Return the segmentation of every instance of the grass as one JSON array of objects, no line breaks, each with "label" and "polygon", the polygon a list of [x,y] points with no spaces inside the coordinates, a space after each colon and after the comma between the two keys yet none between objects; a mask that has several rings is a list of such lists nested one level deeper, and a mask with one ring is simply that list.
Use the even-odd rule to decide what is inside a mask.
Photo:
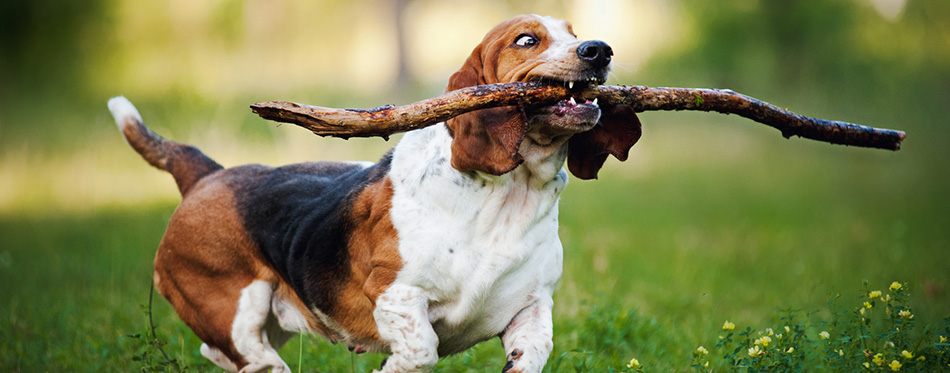
[{"label": "grass", "polygon": [[[914,150],[887,153],[760,137],[741,128],[707,127],[686,123],[649,133],[627,164],[612,164],[596,182],[573,181],[561,203],[561,234],[565,249],[565,273],[555,298],[555,350],[548,364],[550,371],[619,371],[635,356],[648,371],[688,370],[696,346],[715,346],[724,319],[755,330],[779,321],[786,309],[801,310],[829,320],[832,314],[826,303],[837,294],[854,294],[862,289],[862,279],[881,284],[898,280],[915,286],[911,299],[918,324],[937,324],[950,313],[947,295],[950,242],[947,231],[946,173],[935,172]],[[152,256],[174,206],[171,202],[63,212],[52,206],[29,213],[0,214],[0,356],[0,371],[126,371],[149,366],[140,356],[158,357],[141,338],[149,329],[146,315]],[[383,355],[356,355],[318,339],[309,337],[292,339],[280,353],[295,370],[367,371],[379,366]],[[200,342],[176,317],[165,301],[156,297],[153,313],[157,334],[170,356],[196,372],[214,368],[197,353]],[[440,362],[440,372],[496,370],[505,364],[500,342],[493,340]],[[688,132],[685,146],[665,148],[682,141]],[[726,150],[722,141],[733,141]]]},{"label": "grass", "polygon": [[[777,132],[735,117],[690,113],[643,113],[644,136],[625,164],[610,160],[599,181],[571,181],[560,206],[565,271],[554,300],[555,349],[547,365],[550,372],[671,371],[699,370],[707,357],[718,372],[740,357],[745,370],[781,368],[782,358],[766,362],[744,353],[767,327],[782,331],[794,314],[798,351],[810,350],[802,369],[855,370],[867,359],[863,348],[884,355],[883,369],[897,359],[906,371],[922,363],[902,360],[902,348],[919,356],[923,350],[904,345],[887,320],[865,325],[855,318],[870,291],[901,281],[919,333],[931,344],[925,325],[939,328],[950,313],[950,131],[946,130],[946,102],[950,101],[946,33],[939,2],[910,2],[898,20],[884,22],[864,4],[851,9],[839,1],[820,7],[791,6],[791,13],[760,5],[720,8],[684,2],[685,38],[656,51],[642,68],[618,54],[611,83],[732,88],[807,115],[906,130],[909,136],[900,152],[847,148],[779,137]],[[249,113],[248,103],[279,99],[337,107],[370,107],[385,103],[402,104],[440,92],[441,84],[404,95],[365,90],[317,61],[303,61],[319,78],[288,82],[271,73],[301,65],[296,51],[264,63],[257,54],[238,53],[246,43],[222,36],[216,26],[201,25],[201,20],[237,3],[187,15],[182,33],[155,33],[152,27],[180,17],[157,12],[129,33],[113,19],[128,12],[83,3],[84,15],[62,8],[24,1],[40,12],[17,12],[4,44],[0,88],[0,372],[122,372],[172,368],[150,342],[147,313],[152,257],[178,198],[171,178],[146,166],[119,138],[104,105],[110,94],[127,93],[153,128],[170,138],[194,143],[225,165],[259,162],[273,165],[307,160],[376,158],[395,141],[319,139],[300,129],[269,125]],[[296,371],[368,371],[380,365],[383,355],[355,355],[315,337],[293,338],[280,352]],[[164,352],[191,372],[215,370],[198,352],[200,341],[182,324],[166,302],[156,296],[152,314]],[[505,363],[499,341],[491,340],[440,362],[439,372],[498,371]],[[214,82],[242,70],[241,66],[261,66],[263,77]],[[220,75],[194,73],[223,56],[228,57]],[[159,66],[148,55],[174,56],[176,66]],[[299,34],[299,23],[290,22],[272,35]],[[884,316],[887,305],[878,298],[873,313]],[[234,23],[234,32],[245,17],[221,13]],[[298,37],[313,51],[332,50]],[[729,333],[721,328],[727,319],[737,326]],[[729,346],[718,338],[731,333]],[[626,367],[636,357],[641,367]],[[710,355],[696,356],[701,345]],[[142,83],[163,80],[156,88]],[[642,26],[641,35],[657,34]]]}]

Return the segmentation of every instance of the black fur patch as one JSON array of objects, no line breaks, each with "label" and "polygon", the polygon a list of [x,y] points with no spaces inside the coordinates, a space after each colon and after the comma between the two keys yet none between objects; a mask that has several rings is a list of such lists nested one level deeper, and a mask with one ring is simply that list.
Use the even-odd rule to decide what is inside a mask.
[{"label": "black fur patch", "polygon": [[390,151],[377,164],[365,169],[359,165],[330,162],[298,164],[274,168],[259,166],[248,166],[232,169],[245,175],[230,182],[239,202],[237,207],[244,219],[244,226],[267,260],[291,286],[308,306],[314,307],[329,315],[335,315],[333,295],[349,280],[347,244],[353,224],[348,220],[352,201],[366,185],[380,180],[388,173],[392,158]]}]

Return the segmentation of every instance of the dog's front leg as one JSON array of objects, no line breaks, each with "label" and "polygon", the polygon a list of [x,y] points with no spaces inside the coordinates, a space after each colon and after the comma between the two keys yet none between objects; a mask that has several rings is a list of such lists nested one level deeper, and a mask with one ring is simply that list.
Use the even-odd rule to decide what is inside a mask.
[{"label": "dog's front leg", "polygon": [[381,372],[429,372],[435,368],[438,358],[438,338],[428,318],[428,300],[425,296],[423,290],[414,286],[398,284],[393,284],[378,297],[374,314],[380,337],[385,342],[389,344],[392,354],[386,361]]},{"label": "dog's front leg", "polygon": [[553,348],[553,330],[552,313],[553,299],[548,295],[520,311],[511,321],[502,334],[501,339],[506,352],[508,361],[501,372],[505,373],[534,373],[541,372]]}]

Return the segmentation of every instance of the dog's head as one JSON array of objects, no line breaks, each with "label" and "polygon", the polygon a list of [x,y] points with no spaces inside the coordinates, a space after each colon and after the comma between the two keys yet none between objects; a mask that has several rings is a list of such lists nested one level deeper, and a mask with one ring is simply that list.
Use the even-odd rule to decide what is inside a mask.
[{"label": "dog's head", "polygon": [[[568,144],[568,168],[579,179],[594,179],[609,154],[622,161],[626,159],[630,148],[640,138],[640,123],[631,107],[623,105],[610,105],[571,98],[549,106],[531,107],[511,106],[480,110],[464,114],[446,122],[453,136],[452,165],[462,171],[479,171],[499,176],[514,169],[533,151],[549,153]],[[610,70],[612,51],[609,45],[601,41],[582,41],[577,39],[569,23],[549,17],[523,15],[503,22],[491,30],[469,56],[463,67],[450,78],[447,91],[485,84],[538,81],[547,84],[566,86],[578,94],[589,86],[604,83]]]}]

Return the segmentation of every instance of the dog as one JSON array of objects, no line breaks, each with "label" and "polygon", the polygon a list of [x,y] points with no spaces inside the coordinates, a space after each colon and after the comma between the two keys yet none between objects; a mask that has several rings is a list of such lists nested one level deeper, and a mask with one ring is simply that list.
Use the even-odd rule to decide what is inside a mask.
[{"label": "dog", "polygon": [[[551,105],[502,107],[469,112],[439,124],[410,132],[376,163],[320,162],[275,167],[248,165],[226,169],[192,146],[167,140],[148,129],[134,106],[125,97],[115,97],[107,104],[127,142],[150,164],[173,175],[182,197],[157,250],[152,282],[203,343],[200,353],[225,370],[245,372],[290,371],[276,351],[296,333],[316,333],[335,343],[345,343],[352,351],[390,354],[380,370],[384,372],[432,371],[439,357],[457,353],[498,336],[508,357],[502,372],[540,372],[552,349],[552,294],[561,275],[563,256],[558,234],[558,198],[568,181],[566,167],[579,179],[595,179],[609,154],[623,161],[640,136],[640,123],[631,107],[570,98]],[[536,81],[569,87],[578,98],[582,89],[605,82],[612,65],[612,50],[604,41],[579,41],[568,22],[538,15],[522,15],[493,27],[449,81],[447,91],[483,84]]]}]

